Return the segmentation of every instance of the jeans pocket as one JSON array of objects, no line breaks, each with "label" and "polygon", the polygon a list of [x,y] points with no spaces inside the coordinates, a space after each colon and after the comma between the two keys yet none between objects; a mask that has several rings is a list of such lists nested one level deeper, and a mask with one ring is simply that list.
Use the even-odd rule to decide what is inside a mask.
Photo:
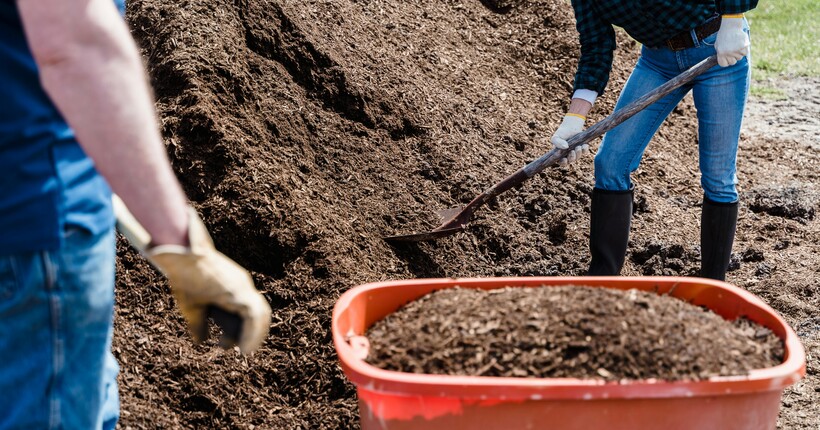
[{"label": "jeans pocket", "polygon": [[715,32],[701,40],[701,43],[707,46],[713,47],[715,43],[717,36],[717,32]]},{"label": "jeans pocket", "polygon": [[0,257],[0,299],[7,299],[13,296],[18,288],[18,282],[16,274],[14,257]]},{"label": "jeans pocket", "polygon": [[63,239],[67,241],[75,240],[76,238],[80,237],[84,234],[87,236],[91,236],[88,230],[84,228],[76,226],[65,226],[63,233]]}]

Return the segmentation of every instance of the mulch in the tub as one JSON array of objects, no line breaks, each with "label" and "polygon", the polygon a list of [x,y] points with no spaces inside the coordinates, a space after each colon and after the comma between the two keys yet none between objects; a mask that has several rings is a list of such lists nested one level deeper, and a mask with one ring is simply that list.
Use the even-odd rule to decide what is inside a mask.
[{"label": "mulch in the tub", "polygon": [[770,367],[782,362],[784,353],[783,342],[769,330],[745,319],[729,321],[710,311],[675,298],[636,290],[622,291],[604,288],[567,287],[509,288],[487,291],[457,288],[436,291],[410,303],[372,326],[366,334],[371,344],[367,362],[384,369],[415,373],[483,376],[596,378],[610,380],[632,379],[695,380],[717,375],[743,375],[754,369]]}]

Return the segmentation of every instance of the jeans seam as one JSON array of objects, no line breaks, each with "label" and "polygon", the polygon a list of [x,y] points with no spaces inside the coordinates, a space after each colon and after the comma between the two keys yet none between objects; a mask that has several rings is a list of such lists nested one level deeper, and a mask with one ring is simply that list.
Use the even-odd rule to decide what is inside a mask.
[{"label": "jeans seam", "polygon": [[685,54],[686,49],[685,50],[679,51],[675,52],[675,59],[677,63],[679,70],[685,70],[685,62],[683,58],[682,58]]},{"label": "jeans seam", "polygon": [[[700,116],[710,104],[708,99],[695,97],[695,106],[698,112],[698,148],[699,168],[701,175],[700,183],[704,196],[713,201],[738,200],[738,192],[737,165],[739,150],[739,142],[743,124],[743,113],[747,102],[751,69],[751,65],[747,64],[745,74],[741,77],[738,69],[740,62],[734,66],[718,69],[715,78],[727,77],[724,85],[734,84],[738,81],[743,80],[745,86],[743,95],[740,100],[733,100],[733,106],[741,113],[737,121],[730,121],[725,125],[721,125],[720,128],[730,130],[734,138],[729,141],[731,148],[720,147],[722,153],[730,150],[731,162],[714,164],[709,161],[725,159],[721,157],[702,157],[702,152],[707,143],[715,149],[713,134],[707,133],[706,122],[701,120]],[[703,83],[697,82],[694,88],[698,88]],[[712,174],[707,176],[707,170]],[[716,187],[709,185],[716,183]],[[726,186],[724,180],[729,182]],[[748,61],[748,56],[743,58]],[[703,82],[709,82],[705,78]],[[707,183],[707,179],[713,179]],[[699,91],[705,94],[705,91]]]},{"label": "jeans seam", "polygon": [[51,318],[51,326],[53,379],[51,393],[49,401],[49,429],[57,429],[61,428],[61,409],[60,382],[64,360],[64,356],[62,334],[60,328],[60,320],[62,316],[62,304],[58,294],[59,290],[56,280],[56,264],[52,260],[52,255],[47,252],[42,252],[41,258],[46,286],[49,296],[49,302]]}]

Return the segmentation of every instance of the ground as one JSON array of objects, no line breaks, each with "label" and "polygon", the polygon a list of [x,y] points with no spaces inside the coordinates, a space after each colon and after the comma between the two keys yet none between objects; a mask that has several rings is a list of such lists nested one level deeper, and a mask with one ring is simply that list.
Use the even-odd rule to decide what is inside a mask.
[{"label": "ground", "polygon": [[[591,157],[565,169],[549,169],[481,209],[466,232],[435,242],[391,247],[381,237],[427,229],[437,224],[432,212],[464,202],[551,148],[546,141],[565,111],[579,49],[570,7],[562,0],[517,1],[241,0],[233,2],[136,0],[129,2],[127,18],[148,66],[166,143],[174,169],[221,250],[247,268],[275,311],[270,336],[259,351],[250,357],[219,350],[214,342],[192,346],[163,279],[121,240],[119,250],[114,352],[121,364],[122,428],[358,429],[356,392],[338,367],[330,336],[330,313],[336,298],[352,286],[373,281],[419,277],[476,276],[582,275],[588,263],[587,246],[592,169]],[[820,269],[817,173],[820,169],[817,135],[804,119],[817,111],[816,81],[795,79],[771,84],[788,95],[785,101],[765,97],[752,99],[742,139],[738,173],[741,202],[735,257],[727,280],[763,297],[800,333],[808,354],[808,376],[785,393],[779,426],[784,429],[816,429],[819,421],[820,288],[816,280]],[[697,275],[701,193],[697,168],[695,108],[685,99],[652,142],[635,180],[637,206],[624,275]],[[607,116],[638,54],[636,43],[621,34],[609,90],[596,105],[591,122]]]}]

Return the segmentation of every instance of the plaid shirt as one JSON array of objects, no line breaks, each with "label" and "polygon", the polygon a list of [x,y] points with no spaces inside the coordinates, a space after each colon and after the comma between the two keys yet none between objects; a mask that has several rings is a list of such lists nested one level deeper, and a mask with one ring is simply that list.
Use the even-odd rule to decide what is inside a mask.
[{"label": "plaid shirt", "polygon": [[654,48],[665,46],[666,41],[679,33],[693,29],[716,14],[734,14],[743,13],[755,7],[759,0],[571,0],[576,18],[576,27],[580,36],[581,54],[575,79],[574,89],[587,89],[595,91],[600,95],[604,92],[610,74],[616,40],[613,25],[621,27],[632,37],[646,46]]}]

